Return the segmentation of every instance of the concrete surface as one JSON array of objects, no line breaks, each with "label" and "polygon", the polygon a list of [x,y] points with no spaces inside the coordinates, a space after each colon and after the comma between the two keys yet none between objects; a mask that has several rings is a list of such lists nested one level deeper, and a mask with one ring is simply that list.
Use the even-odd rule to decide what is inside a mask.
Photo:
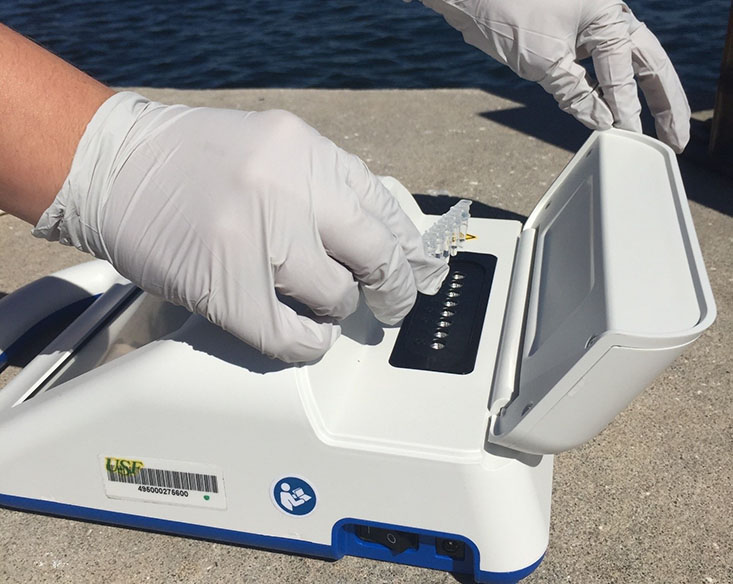
[{"label": "concrete surface", "polygon": [[[681,583],[720,584],[733,582],[733,514],[731,401],[730,397],[733,290],[733,183],[683,160],[682,168],[698,233],[718,305],[719,317],[714,327],[590,444],[557,457],[550,545],[544,562],[526,583]],[[526,215],[588,133],[558,111],[548,97],[530,92],[500,96],[474,90],[376,91],[269,90],[201,91],[142,90],[146,95],[163,101],[251,109],[283,108],[294,111],[340,145],[364,158],[375,173],[396,175],[415,193],[443,191],[476,199],[500,209]],[[350,558],[334,563],[218,544],[27,514],[0,509],[0,583],[158,582],[215,583],[227,582],[380,583],[456,583],[450,574]],[[53,270],[87,259],[74,250],[32,239],[27,226],[7,215],[0,217],[0,292],[6,293]],[[0,379],[0,387],[14,374],[6,372]]]}]

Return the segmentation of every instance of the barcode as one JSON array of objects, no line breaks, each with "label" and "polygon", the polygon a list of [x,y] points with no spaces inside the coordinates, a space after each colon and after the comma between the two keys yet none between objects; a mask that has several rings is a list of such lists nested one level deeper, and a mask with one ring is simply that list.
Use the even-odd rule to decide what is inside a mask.
[{"label": "barcode", "polygon": [[110,481],[140,485],[188,490],[209,493],[219,493],[217,476],[210,475],[148,468],[144,466],[133,475],[123,475],[107,470],[107,476]]}]

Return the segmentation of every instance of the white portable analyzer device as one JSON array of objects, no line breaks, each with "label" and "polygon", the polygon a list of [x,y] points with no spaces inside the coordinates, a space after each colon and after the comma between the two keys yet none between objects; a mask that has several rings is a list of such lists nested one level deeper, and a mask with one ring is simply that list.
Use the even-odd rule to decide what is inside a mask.
[{"label": "white portable analyzer device", "polygon": [[[290,365],[266,358],[206,321],[139,291],[102,262],[91,262],[42,279],[0,300],[0,362],[12,362],[22,347],[50,330],[59,333],[0,393],[0,506],[330,558],[352,555],[472,574],[478,582],[517,582],[539,565],[548,544],[553,455],[591,439],[715,320],[715,307],[673,151],[651,138],[618,130],[594,133],[539,202],[524,226],[515,221],[470,217],[468,242],[451,261],[450,273],[436,297],[422,297],[400,327],[382,326],[364,306],[342,323],[343,334],[326,356],[314,363]],[[384,181],[423,232],[434,222],[395,180]]]}]

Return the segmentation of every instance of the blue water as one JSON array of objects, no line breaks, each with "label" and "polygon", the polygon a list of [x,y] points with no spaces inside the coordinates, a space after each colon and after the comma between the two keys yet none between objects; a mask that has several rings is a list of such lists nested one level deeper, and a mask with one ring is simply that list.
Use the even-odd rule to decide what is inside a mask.
[{"label": "blue water", "polygon": [[[389,88],[474,87],[493,90],[521,85],[510,71],[463,42],[461,36],[440,17],[416,1],[408,4],[398,0],[289,0],[274,2],[267,0],[200,0],[196,1],[114,0],[85,1],[79,0],[0,0],[0,20],[32,38],[106,83],[119,86],[147,86],[192,88],[254,87]],[[689,94],[711,101],[717,80],[728,17],[730,0],[628,0],[633,10],[657,35],[673,61]]]}]

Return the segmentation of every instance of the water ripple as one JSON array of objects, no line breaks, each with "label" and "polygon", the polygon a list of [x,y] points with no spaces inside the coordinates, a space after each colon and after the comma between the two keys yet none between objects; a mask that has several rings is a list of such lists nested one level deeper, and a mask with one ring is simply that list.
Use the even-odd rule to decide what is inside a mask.
[{"label": "water ripple", "polygon": [[[289,0],[283,3],[266,0],[206,0],[175,2],[159,0],[96,0],[18,0],[0,2],[0,20],[32,38],[101,80],[114,85],[138,85],[192,88],[251,87],[310,87],[387,88],[468,87],[495,89],[521,85],[513,74],[462,41],[461,36],[435,14],[417,2],[406,4],[398,0],[367,2],[352,0]],[[693,3],[686,0],[640,0],[630,3],[638,17],[647,22],[670,54],[688,92],[712,94],[717,80],[729,9],[729,0],[704,0]]]}]

